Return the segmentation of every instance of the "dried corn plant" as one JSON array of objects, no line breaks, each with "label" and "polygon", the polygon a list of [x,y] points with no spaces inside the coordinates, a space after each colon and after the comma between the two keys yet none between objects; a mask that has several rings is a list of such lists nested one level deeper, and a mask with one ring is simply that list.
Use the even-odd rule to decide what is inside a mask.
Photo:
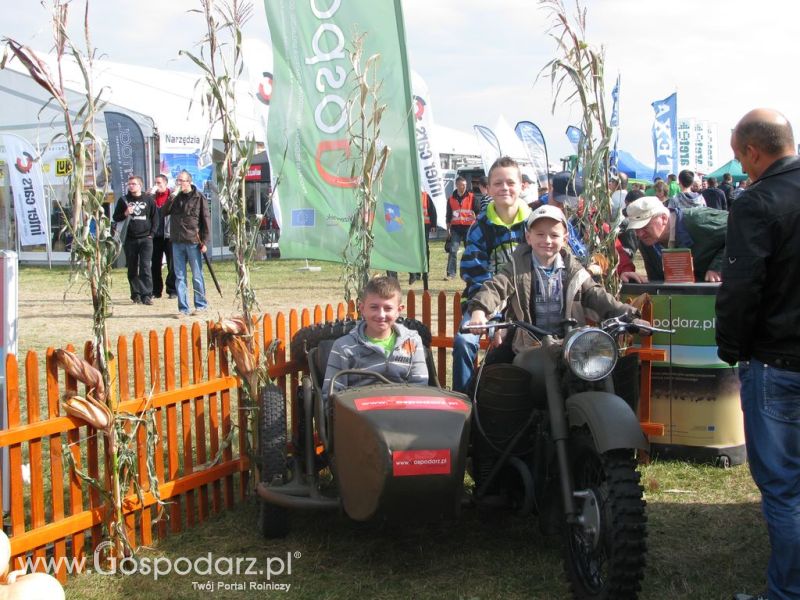
[{"label": "dried corn plant", "polygon": [[[93,308],[92,360],[88,362],[64,351],[56,351],[56,359],[66,372],[87,386],[87,395],[66,397],[62,405],[66,413],[89,424],[106,438],[105,451],[112,470],[106,483],[95,480],[71,465],[82,480],[99,489],[109,505],[105,515],[105,524],[116,558],[133,552],[124,522],[122,503],[131,485],[141,497],[136,476],[136,461],[145,461],[149,474],[150,492],[160,501],[154,465],[156,431],[148,410],[139,416],[120,413],[111,391],[110,375],[113,358],[106,322],[111,306],[112,266],[120,251],[120,244],[113,235],[103,204],[108,191],[107,185],[97,186],[96,171],[105,171],[105,141],[95,134],[95,121],[105,105],[101,91],[95,90],[93,73],[96,54],[90,39],[88,0],[83,5],[83,46],[79,47],[70,37],[67,30],[70,1],[52,0],[51,11],[55,42],[56,75],[52,74],[46,62],[31,49],[15,40],[4,37],[5,48],[0,68],[11,58],[19,60],[32,78],[48,94],[50,103],[56,103],[62,114],[64,130],[53,137],[51,143],[59,141],[65,143],[72,161],[72,170],[69,177],[69,196],[71,216],[66,227],[72,236],[71,263],[73,278],[84,278],[90,290]],[[69,104],[66,93],[64,71],[69,59],[79,68],[85,90],[82,104],[77,110]],[[137,456],[135,428],[146,427],[147,456]],[[135,432],[131,437],[131,423]]]},{"label": "dried corn plant", "polygon": [[548,11],[553,22],[548,34],[555,40],[559,56],[545,65],[540,74],[550,78],[553,88],[553,113],[560,104],[579,102],[582,111],[581,128],[585,136],[578,149],[578,158],[574,177],[580,169],[584,184],[583,201],[576,214],[590,261],[597,266],[593,271],[601,274],[602,283],[607,290],[616,295],[620,284],[615,271],[618,260],[615,248],[616,232],[610,230],[609,224],[612,223],[611,200],[608,183],[612,130],[606,118],[604,82],[604,48],[594,49],[586,40],[586,9],[576,0],[574,17],[569,16],[562,0],[540,0],[540,5]]},{"label": "dried corn plant", "polygon": [[222,138],[222,159],[216,171],[218,193],[237,269],[237,298],[241,301],[242,316],[222,320],[210,327],[211,344],[219,344],[230,352],[237,373],[242,379],[240,408],[248,412],[248,453],[258,446],[257,412],[259,389],[269,379],[266,362],[259,363],[256,345],[254,312],[259,307],[251,279],[251,268],[259,241],[260,215],[248,215],[246,197],[245,178],[254,153],[255,139],[243,134],[236,119],[237,85],[243,73],[242,29],[254,9],[250,2],[237,0],[200,0],[201,8],[189,11],[202,14],[206,25],[206,32],[201,42],[199,56],[184,50],[179,53],[189,58],[203,74],[197,85],[202,109],[210,121],[203,143],[205,153],[212,153],[214,131],[219,131]]},{"label": "dried corn plant", "polygon": [[188,12],[202,14],[206,25],[206,32],[202,40],[199,56],[183,50],[179,53],[189,58],[203,73],[197,85],[204,114],[209,118],[209,126],[204,138],[203,147],[205,153],[212,154],[213,132],[218,129],[222,137],[222,159],[216,173],[217,188],[237,266],[237,293],[246,322],[251,325],[251,316],[258,306],[250,275],[251,266],[259,238],[260,218],[256,215],[247,215],[245,180],[254,152],[255,142],[252,136],[243,136],[236,119],[237,84],[243,72],[244,64],[242,53],[242,28],[253,13],[252,3],[236,0],[200,0],[201,9],[193,9]]},{"label": "dried corn plant", "polygon": [[[157,431],[153,409],[146,409],[139,415],[109,409],[111,402],[108,389],[100,371],[87,361],[66,350],[58,349],[54,354],[56,360],[69,376],[84,384],[87,390],[85,396],[73,395],[63,397],[62,408],[67,415],[80,420],[92,427],[105,439],[104,449],[111,465],[110,483],[111,489],[107,489],[107,484],[83,471],[74,461],[72,452],[63,453],[68,466],[83,482],[99,491],[107,505],[105,526],[113,548],[113,555],[104,558],[122,557],[133,554],[134,550],[129,540],[124,518],[123,503],[129,492],[133,491],[142,503],[143,491],[138,480],[138,461],[144,461],[149,487],[148,491],[153,494],[162,516],[165,503],[161,500],[155,463]],[[138,429],[144,427],[147,452],[145,456],[140,456],[137,451]]]},{"label": "dried corn plant", "polygon": [[355,209],[350,226],[348,242],[343,251],[344,264],[343,269],[344,290],[346,303],[356,298],[369,280],[371,255],[374,244],[373,229],[377,206],[377,198],[391,149],[381,141],[381,119],[388,105],[381,103],[382,82],[378,78],[379,54],[375,54],[363,61],[364,37],[355,34],[352,48],[348,53],[352,69],[350,74],[355,88],[348,99],[348,138],[354,163],[351,169],[351,177],[358,182],[355,188]]}]

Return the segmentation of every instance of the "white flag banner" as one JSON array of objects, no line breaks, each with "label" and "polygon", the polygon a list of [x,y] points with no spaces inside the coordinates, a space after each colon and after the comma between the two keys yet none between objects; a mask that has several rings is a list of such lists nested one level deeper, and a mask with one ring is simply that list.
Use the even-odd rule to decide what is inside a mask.
[{"label": "white flag banner", "polygon": [[[260,40],[253,38],[245,38],[242,43],[242,55],[244,59],[245,69],[248,75],[249,89],[255,100],[253,104],[255,116],[259,121],[264,133],[264,139],[267,140],[267,129],[269,117],[269,110],[273,89],[273,59],[271,47]],[[282,221],[276,181],[279,174],[275,173],[272,168],[273,163],[269,156],[269,149],[265,145],[270,169],[270,184],[272,211],[280,227]]]},{"label": "white flag banner", "polygon": [[434,123],[433,112],[428,88],[425,82],[419,74],[412,70],[411,75],[416,141],[419,164],[420,179],[424,190],[428,193],[436,208],[437,222],[438,227],[446,228],[446,217],[447,199],[441,173],[441,164],[434,138]]},{"label": "white flag banner", "polygon": [[679,170],[696,170],[696,165],[695,139],[693,131],[695,124],[695,119],[685,119],[677,119],[678,156],[679,154]]},{"label": "white flag banner", "polygon": [[35,161],[36,151],[30,142],[13,134],[1,134],[0,139],[4,147],[4,154],[13,193],[17,230],[21,247],[48,244],[48,223],[40,161]]},{"label": "white flag banner", "polygon": [[477,140],[485,173],[488,175],[491,166],[496,160],[502,156],[502,152],[499,141],[493,131],[488,127],[481,125],[473,125],[473,129]]},{"label": "white flag banner", "polygon": [[707,122],[707,146],[706,144],[708,162],[707,160],[708,171],[713,171],[718,161],[717,135],[718,124],[715,122]]},{"label": "white flag banner", "polygon": [[707,161],[707,141],[706,137],[707,131],[707,121],[696,120],[693,132],[695,147],[695,170],[704,174],[709,172]]}]

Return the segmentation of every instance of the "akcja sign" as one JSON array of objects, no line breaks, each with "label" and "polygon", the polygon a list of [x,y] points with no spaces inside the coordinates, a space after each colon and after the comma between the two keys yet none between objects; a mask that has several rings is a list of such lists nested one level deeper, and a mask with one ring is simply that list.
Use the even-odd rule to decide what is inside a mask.
[{"label": "akcja sign", "polygon": [[677,133],[677,93],[673,94],[664,99],[655,101],[651,104],[655,112],[655,118],[652,129],[655,160],[655,168],[654,175],[666,179],[667,174],[677,172],[678,156]]}]

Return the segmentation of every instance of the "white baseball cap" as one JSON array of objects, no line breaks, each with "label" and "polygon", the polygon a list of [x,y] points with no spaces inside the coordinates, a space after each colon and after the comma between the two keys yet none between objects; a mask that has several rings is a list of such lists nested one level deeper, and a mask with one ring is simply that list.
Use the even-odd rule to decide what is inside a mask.
[{"label": "white baseball cap", "polygon": [[639,229],[645,227],[653,217],[663,214],[669,214],[669,210],[656,196],[647,196],[638,199],[630,203],[625,209],[627,216],[628,222],[627,229]]},{"label": "white baseball cap", "polygon": [[547,204],[539,207],[532,211],[527,218],[526,227],[529,228],[538,220],[545,218],[551,219],[562,223],[567,228],[567,221],[564,213],[558,206]]}]

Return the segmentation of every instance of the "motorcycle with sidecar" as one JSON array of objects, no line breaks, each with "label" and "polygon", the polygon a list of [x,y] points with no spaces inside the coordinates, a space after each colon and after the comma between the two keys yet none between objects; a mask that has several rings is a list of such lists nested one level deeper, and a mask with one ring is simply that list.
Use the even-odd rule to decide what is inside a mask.
[{"label": "motorcycle with sidecar", "polygon": [[[464,506],[474,506],[481,513],[507,511],[538,518],[542,533],[563,535],[565,569],[574,598],[636,598],[645,566],[646,532],[645,502],[636,467],[637,452],[649,450],[635,413],[636,389],[617,394],[614,384],[628,388],[638,378],[620,371],[619,365],[626,362],[638,373],[638,363],[621,357],[618,339],[635,333],[668,332],[620,316],[603,322],[597,327],[577,327],[569,321],[556,333],[519,321],[491,324],[498,329],[521,328],[534,336],[539,344],[516,354],[510,362],[485,362],[478,370],[470,397],[439,387],[430,347],[430,333],[422,323],[407,318],[403,323],[419,332],[426,346],[430,378],[428,387],[391,383],[373,372],[375,383],[332,394],[326,406],[321,395],[327,356],[334,341],[355,326],[355,321],[341,321],[302,328],[291,343],[292,357],[308,362],[292,411],[291,439],[287,439],[287,406],[278,388],[267,388],[261,393],[259,423],[260,495],[259,528],[267,538],[288,535],[291,509],[325,509],[341,511],[355,521],[385,519],[421,522],[456,518]],[[475,482],[470,495],[465,488],[465,472]]]}]

